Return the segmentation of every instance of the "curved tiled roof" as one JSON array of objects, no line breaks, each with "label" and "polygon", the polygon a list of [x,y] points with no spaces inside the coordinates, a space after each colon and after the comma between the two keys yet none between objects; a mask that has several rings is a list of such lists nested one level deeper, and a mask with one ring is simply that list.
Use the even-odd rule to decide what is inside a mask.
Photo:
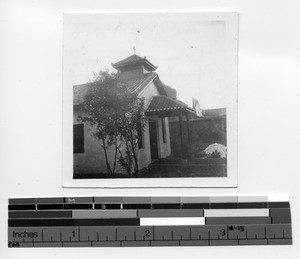
[{"label": "curved tiled roof", "polygon": [[112,66],[116,69],[121,68],[119,67],[124,67],[128,65],[136,64],[144,62],[145,63],[149,66],[154,70],[157,68],[156,66],[152,64],[149,60],[146,59],[146,57],[142,57],[135,54],[132,55],[118,62],[114,63],[112,63]]},{"label": "curved tiled roof", "polygon": [[172,99],[166,96],[162,95],[158,96],[153,96],[153,97],[146,111],[146,113],[151,113],[167,111],[173,111],[186,110],[192,112],[194,112],[195,111],[186,104],[180,101]]},{"label": "curved tiled roof", "polygon": [[144,60],[144,58],[138,55],[134,54],[118,62],[112,64],[116,66],[124,65],[130,63]]},{"label": "curved tiled roof", "polygon": [[136,79],[134,80],[126,81],[126,85],[128,86],[129,91],[138,93],[144,89],[147,85],[150,82],[157,77],[157,74],[155,73],[148,73],[142,78]]},{"label": "curved tiled roof", "polygon": [[[130,92],[139,94],[151,81],[155,80],[157,88],[160,94],[165,95],[166,95],[165,89],[164,88],[156,72],[152,72],[144,75],[144,77],[138,79],[127,81],[125,82]],[[87,92],[89,87],[93,84],[91,83],[86,83],[88,84],[79,85],[75,85],[73,88],[73,105],[78,105],[82,103]]]}]

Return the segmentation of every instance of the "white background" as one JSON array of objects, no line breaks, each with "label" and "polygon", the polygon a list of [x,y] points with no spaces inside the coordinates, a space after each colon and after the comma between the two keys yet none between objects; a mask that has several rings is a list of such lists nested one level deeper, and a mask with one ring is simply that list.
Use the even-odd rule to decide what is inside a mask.
[{"label": "white background", "polygon": [[[18,1],[0,1],[0,180],[0,258],[123,258],[227,258],[298,258],[300,253],[299,237],[300,199],[299,177],[300,129],[300,17],[299,13],[300,7],[297,1],[173,1],[87,1]],[[68,11],[110,11],[108,10],[131,11],[145,10],[208,11],[236,10],[240,12],[239,41],[239,160],[239,187],[231,189],[128,189],[124,190],[78,189],[61,189],[62,140],[62,13]],[[279,193],[288,193],[291,197],[294,246],[229,247],[115,248],[59,248],[7,249],[7,197],[39,196],[106,195],[195,195]]]}]

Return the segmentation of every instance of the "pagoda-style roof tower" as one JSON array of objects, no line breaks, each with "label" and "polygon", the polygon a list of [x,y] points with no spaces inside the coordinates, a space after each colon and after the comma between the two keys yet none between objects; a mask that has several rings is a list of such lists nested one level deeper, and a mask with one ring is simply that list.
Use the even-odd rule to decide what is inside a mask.
[{"label": "pagoda-style roof tower", "polygon": [[114,63],[112,63],[112,67],[118,70],[118,75],[120,80],[128,82],[128,81],[137,80],[144,78],[157,69],[157,67],[150,62],[146,57],[142,57],[135,54],[132,55],[118,62]]},{"label": "pagoda-style roof tower", "polygon": [[146,71],[151,72],[156,70],[157,68],[157,66],[153,65],[146,57],[142,57],[135,54],[132,55],[118,62],[114,63],[112,63],[112,66],[120,72],[122,72],[130,70],[134,70],[138,68],[143,67]]}]

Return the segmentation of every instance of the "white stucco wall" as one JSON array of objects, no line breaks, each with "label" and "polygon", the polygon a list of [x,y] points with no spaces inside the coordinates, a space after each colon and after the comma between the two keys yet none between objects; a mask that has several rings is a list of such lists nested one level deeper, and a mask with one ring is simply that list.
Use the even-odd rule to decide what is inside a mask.
[{"label": "white stucco wall", "polygon": [[[102,147],[102,144],[100,140],[92,136],[91,133],[92,127],[84,123],[84,153],[79,153],[73,154],[73,165],[75,173],[88,173],[92,174],[103,173],[107,173],[107,169],[104,151]],[[114,148],[108,148],[107,151],[108,157],[111,158],[114,156]],[[79,124],[76,114],[74,116],[74,124]],[[121,167],[117,164],[116,171],[121,171]],[[108,159],[111,160],[113,159]],[[112,162],[111,165],[112,167]]]}]

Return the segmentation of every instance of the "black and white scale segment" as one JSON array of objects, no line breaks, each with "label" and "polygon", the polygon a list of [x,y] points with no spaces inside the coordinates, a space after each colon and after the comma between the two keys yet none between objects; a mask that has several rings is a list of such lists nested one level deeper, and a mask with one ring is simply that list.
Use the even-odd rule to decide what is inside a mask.
[{"label": "black and white scale segment", "polygon": [[291,216],[289,198],[284,195],[273,195],[271,196],[225,196],[203,197],[66,197],[44,198],[15,198],[9,199],[8,212],[8,246],[13,248],[22,247],[103,247],[154,246],[214,246],[237,245],[292,245]]}]

